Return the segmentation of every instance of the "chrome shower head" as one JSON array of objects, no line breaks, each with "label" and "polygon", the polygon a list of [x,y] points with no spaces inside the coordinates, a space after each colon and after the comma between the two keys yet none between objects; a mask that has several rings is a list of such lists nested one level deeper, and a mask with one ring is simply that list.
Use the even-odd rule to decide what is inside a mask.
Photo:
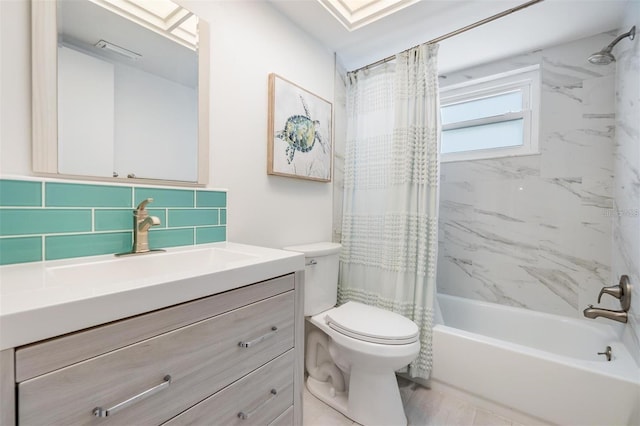
[{"label": "chrome shower head", "polygon": [[598,65],[607,65],[613,62],[615,62],[615,58],[607,48],[603,50],[595,53],[589,56],[588,61],[593,64]]},{"label": "chrome shower head", "polygon": [[616,61],[615,58],[611,52],[613,48],[618,42],[627,37],[629,37],[631,41],[635,38],[636,26],[633,26],[630,31],[619,36],[615,39],[605,48],[600,51],[593,54],[589,56],[588,61],[593,64],[600,65],[606,65]]}]

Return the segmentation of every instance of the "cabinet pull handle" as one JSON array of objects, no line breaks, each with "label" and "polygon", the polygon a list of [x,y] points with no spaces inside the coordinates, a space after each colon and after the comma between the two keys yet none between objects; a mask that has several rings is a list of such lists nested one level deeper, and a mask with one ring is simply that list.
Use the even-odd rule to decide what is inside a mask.
[{"label": "cabinet pull handle", "polygon": [[243,420],[249,419],[252,416],[270,402],[277,396],[277,390],[274,388],[270,390],[270,394],[269,398],[264,401],[259,405],[251,411],[247,412],[242,411],[238,413],[238,417]]},{"label": "cabinet pull handle", "polygon": [[124,408],[125,408],[141,400],[151,396],[169,387],[172,380],[170,374],[163,377],[163,382],[132,397],[111,407],[106,409],[99,407],[94,408],[92,412],[95,417],[107,417],[112,415]]},{"label": "cabinet pull handle", "polygon": [[274,336],[278,331],[278,329],[276,326],[272,326],[271,331],[253,340],[249,341],[240,341],[238,344],[239,346],[244,348],[248,348],[265,340],[269,338]]}]

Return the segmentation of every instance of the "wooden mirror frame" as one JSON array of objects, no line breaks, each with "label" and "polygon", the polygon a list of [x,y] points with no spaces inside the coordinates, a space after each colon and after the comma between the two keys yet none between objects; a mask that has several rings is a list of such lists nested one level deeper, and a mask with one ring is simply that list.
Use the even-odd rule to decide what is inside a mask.
[{"label": "wooden mirror frame", "polygon": [[209,178],[209,63],[210,59],[209,24],[200,18],[198,26],[199,35],[198,58],[198,108],[197,181],[193,182],[156,179],[124,178],[93,176],[67,175],[58,173],[57,52],[57,2],[46,0],[31,0],[32,46],[32,167],[34,174],[88,180],[107,181],[123,183],[142,183],[187,186],[205,186]]}]

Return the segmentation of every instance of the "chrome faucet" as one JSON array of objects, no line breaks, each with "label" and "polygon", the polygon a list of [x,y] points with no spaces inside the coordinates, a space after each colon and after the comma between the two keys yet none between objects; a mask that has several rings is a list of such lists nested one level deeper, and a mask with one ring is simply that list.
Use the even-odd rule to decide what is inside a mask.
[{"label": "chrome faucet", "polygon": [[591,319],[599,317],[603,317],[623,323],[627,323],[628,319],[628,310],[630,309],[631,301],[631,285],[627,275],[622,275],[619,284],[615,286],[603,287],[600,292],[598,298],[598,303],[600,303],[601,299],[604,294],[607,294],[620,300],[621,306],[622,309],[618,311],[600,308],[594,308],[593,305],[589,305],[583,312],[584,316]]},{"label": "chrome faucet", "polygon": [[147,204],[153,202],[153,198],[148,198],[140,202],[133,214],[133,246],[131,252],[115,254],[116,256],[120,256],[136,254],[141,254],[153,252],[162,252],[166,250],[160,249],[149,250],[148,236],[148,232],[151,227],[160,225],[160,219],[155,216],[150,216],[145,208]]}]

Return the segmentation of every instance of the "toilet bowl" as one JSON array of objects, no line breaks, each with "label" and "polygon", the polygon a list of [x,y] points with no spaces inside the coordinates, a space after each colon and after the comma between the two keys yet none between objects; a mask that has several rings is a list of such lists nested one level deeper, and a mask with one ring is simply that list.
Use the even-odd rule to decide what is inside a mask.
[{"label": "toilet bowl", "polygon": [[348,302],[336,308],[339,243],[317,243],[301,246],[291,246],[284,249],[304,253],[306,258],[305,281],[305,315],[312,329],[307,336],[305,367],[309,375],[305,383],[311,394],[353,420],[363,425],[406,425],[406,419],[394,371],[407,365],[417,357],[420,348],[418,327],[414,322],[398,314],[356,302]]}]

